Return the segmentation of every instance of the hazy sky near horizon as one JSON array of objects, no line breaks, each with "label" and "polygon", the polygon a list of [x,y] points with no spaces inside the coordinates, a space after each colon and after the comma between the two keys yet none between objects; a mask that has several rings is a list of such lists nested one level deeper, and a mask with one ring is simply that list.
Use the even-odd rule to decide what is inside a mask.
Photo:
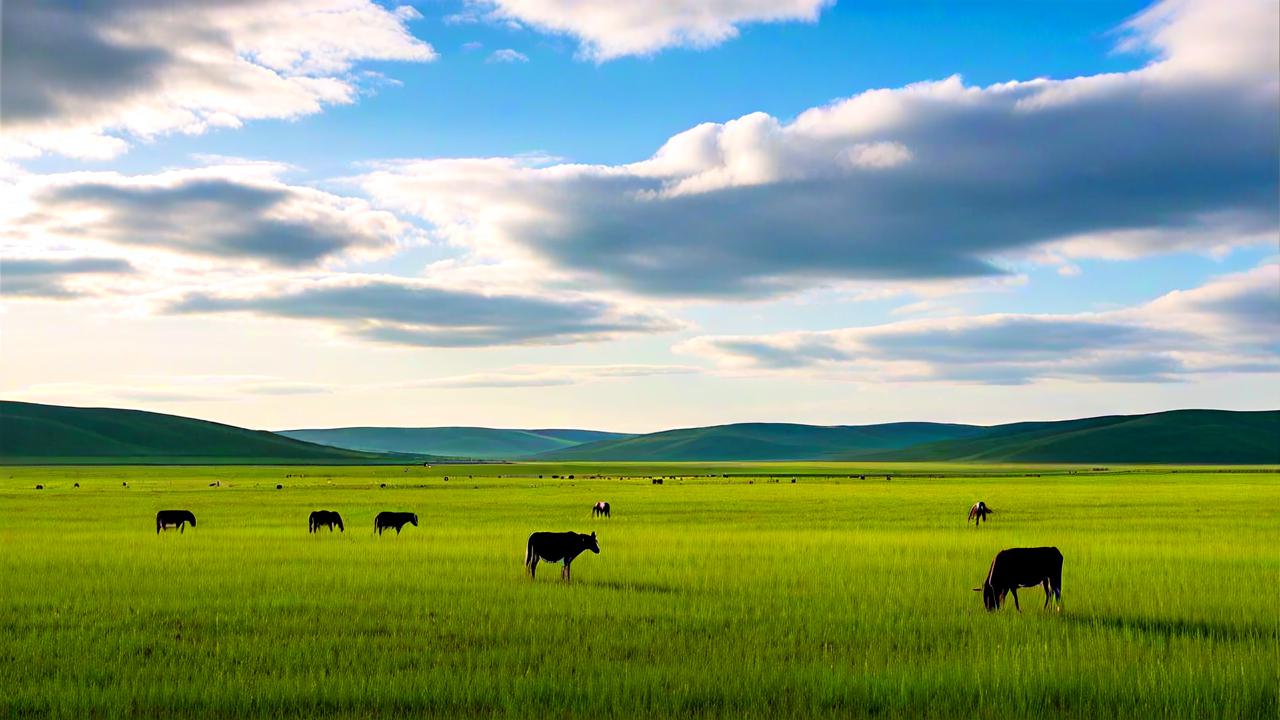
[{"label": "hazy sky near horizon", "polygon": [[604,4],[579,0],[337,0],[40,2],[4,3],[0,111],[0,398],[62,404],[131,407],[274,429],[352,425],[574,427],[637,431],[750,420],[850,424],[903,420],[994,422],[1201,407],[1273,410],[1280,403],[1280,7],[1274,0],[988,3],[797,0],[723,0]]}]

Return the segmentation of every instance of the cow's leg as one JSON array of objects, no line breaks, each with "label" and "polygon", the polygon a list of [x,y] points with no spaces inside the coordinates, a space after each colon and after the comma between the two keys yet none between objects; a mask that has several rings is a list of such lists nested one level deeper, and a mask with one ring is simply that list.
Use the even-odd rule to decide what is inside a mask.
[{"label": "cow's leg", "polygon": [[536,569],[539,559],[536,554],[532,554],[527,566],[527,570],[531,579],[536,579]]},{"label": "cow's leg", "polygon": [[1044,605],[1041,609],[1047,609],[1051,596],[1051,592],[1049,580],[1045,579],[1041,584],[1043,589],[1045,593],[1045,600]]},{"label": "cow's leg", "polygon": [[184,534],[185,530],[185,521],[181,523],[179,523],[180,534]]},{"label": "cow's leg", "polygon": [[1010,589],[1015,603],[1015,607],[1018,612],[1020,612],[1020,606],[1016,590],[1018,589],[1015,587]]}]

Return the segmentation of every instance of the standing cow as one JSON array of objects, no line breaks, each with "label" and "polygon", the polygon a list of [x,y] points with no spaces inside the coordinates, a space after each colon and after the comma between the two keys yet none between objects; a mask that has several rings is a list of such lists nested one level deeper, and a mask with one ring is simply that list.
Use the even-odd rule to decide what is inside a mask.
[{"label": "standing cow", "polygon": [[385,529],[394,528],[398,536],[404,525],[409,524],[418,527],[418,517],[416,513],[383,511],[375,517],[374,530],[380,536]]},{"label": "standing cow", "polygon": [[321,527],[327,526],[331,533],[336,525],[340,532],[346,531],[339,513],[335,511],[317,510],[310,513],[308,524],[310,533],[316,533]]},{"label": "standing cow", "polygon": [[182,535],[185,530],[185,525],[189,523],[192,527],[196,527],[196,518],[192,512],[185,510],[160,510],[156,516],[156,531],[158,535],[163,529],[177,527]]},{"label": "standing cow", "polygon": [[606,501],[599,501],[593,506],[592,511],[593,517],[597,517],[602,516],[607,518],[611,516],[611,511],[610,504]]},{"label": "standing cow", "polygon": [[595,532],[589,535],[572,532],[555,533],[551,532],[535,532],[529,538],[525,558],[525,565],[531,579],[535,579],[538,560],[549,562],[563,562],[562,579],[567,582],[571,581],[570,568],[571,562],[579,555],[588,549],[599,555],[600,550]]},{"label": "standing cow", "polygon": [[983,501],[979,501],[970,508],[967,521],[973,521],[976,529],[981,522],[985,521],[988,515],[993,514],[994,511],[987,507]]},{"label": "standing cow", "polygon": [[1039,547],[1035,548],[1011,548],[1000,551],[992,561],[987,578],[982,587],[973,589],[983,593],[984,606],[989,612],[999,609],[1008,593],[1012,593],[1016,609],[1021,612],[1016,589],[1041,585],[1046,593],[1044,608],[1047,608],[1052,596],[1056,608],[1061,612],[1061,580],[1063,557],[1057,547]]}]

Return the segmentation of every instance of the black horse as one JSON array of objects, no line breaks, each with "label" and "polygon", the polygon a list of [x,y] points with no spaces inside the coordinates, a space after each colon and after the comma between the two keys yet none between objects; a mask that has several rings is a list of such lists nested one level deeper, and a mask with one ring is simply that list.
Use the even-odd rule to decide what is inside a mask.
[{"label": "black horse", "polygon": [[987,516],[995,512],[987,507],[983,501],[979,501],[970,508],[967,521],[973,521],[976,529],[981,522],[986,521]]},{"label": "black horse", "polygon": [[313,533],[317,532],[320,527],[325,526],[332,532],[335,524],[340,532],[344,532],[345,530],[342,519],[336,511],[318,510],[312,512],[309,517],[309,532]]},{"label": "black horse", "polygon": [[1048,607],[1051,597],[1055,600],[1055,606],[1061,611],[1061,580],[1063,557],[1057,547],[1040,547],[1036,548],[1011,548],[1000,551],[993,560],[986,580],[981,588],[973,588],[983,592],[984,607],[989,611],[998,610],[1008,593],[1012,593],[1016,609],[1021,611],[1016,590],[1021,587],[1043,586],[1046,594],[1044,608]]},{"label": "black horse", "polygon": [[562,580],[571,581],[570,564],[579,555],[588,549],[599,555],[600,549],[595,533],[588,535],[571,532],[556,533],[550,532],[536,532],[529,537],[525,559],[525,565],[531,579],[535,578],[537,565],[540,560],[548,562],[563,562]]},{"label": "black horse", "polygon": [[411,524],[416,527],[418,526],[418,517],[416,513],[383,511],[376,516],[374,524],[374,530],[378,535],[382,534],[383,530],[390,528],[394,528],[398,535],[405,524]]},{"label": "black horse", "polygon": [[162,510],[157,513],[156,518],[156,531],[158,535],[164,529],[175,527],[179,529],[181,535],[185,530],[185,525],[189,523],[192,527],[196,527],[196,518],[192,512],[185,510]]},{"label": "black horse", "polygon": [[594,517],[602,516],[607,518],[611,516],[611,511],[610,504],[606,501],[599,501],[593,506],[592,511],[593,518]]}]

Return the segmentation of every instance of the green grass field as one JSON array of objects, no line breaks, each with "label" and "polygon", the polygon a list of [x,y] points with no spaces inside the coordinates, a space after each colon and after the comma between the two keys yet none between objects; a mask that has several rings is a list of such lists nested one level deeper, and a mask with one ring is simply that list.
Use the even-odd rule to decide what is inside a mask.
[{"label": "green grass field", "polygon": [[[751,717],[1276,717],[1280,704],[1280,471],[1226,472],[1190,468],[1066,473],[1063,468],[808,464],[790,465],[369,467],[4,467],[0,476],[0,717]],[[975,592],[996,550],[1050,543],[1064,552],[1064,613],[1043,613],[1038,589],[1023,591],[1023,610],[987,614]],[[602,554],[579,557],[570,586],[545,564],[534,583],[522,574],[526,536],[536,530],[598,531]],[[417,511],[422,527],[376,538],[371,518],[383,509]],[[153,514],[168,507],[193,510],[198,528],[156,536]],[[339,510],[347,521],[346,534],[307,534],[306,514],[319,508]],[[981,498],[997,513],[980,531],[963,523],[968,506]],[[586,480],[585,475],[698,475],[654,487],[647,478]],[[589,508],[599,498],[613,503],[613,519],[592,521]]]}]

